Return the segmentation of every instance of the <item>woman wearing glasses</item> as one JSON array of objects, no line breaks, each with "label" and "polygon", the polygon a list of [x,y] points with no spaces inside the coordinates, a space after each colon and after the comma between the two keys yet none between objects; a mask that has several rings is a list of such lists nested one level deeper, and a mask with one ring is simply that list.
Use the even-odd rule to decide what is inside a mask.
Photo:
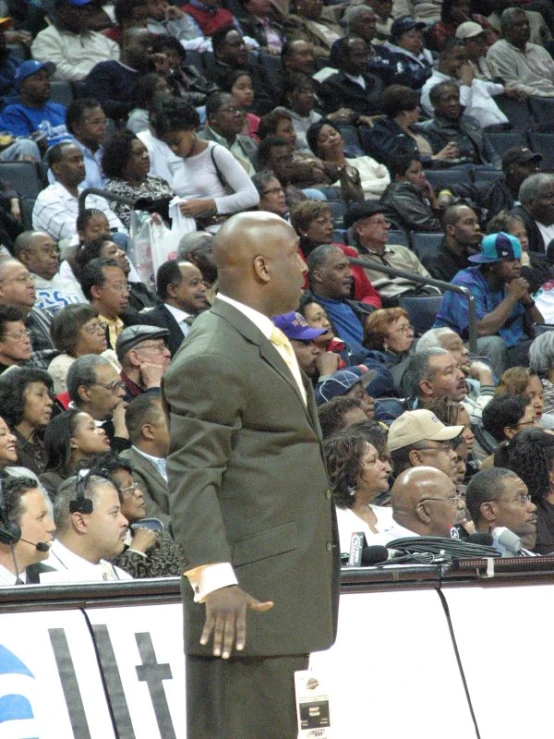
[{"label": "woman wearing glasses", "polygon": [[406,311],[398,307],[380,309],[372,313],[365,319],[363,345],[366,349],[382,352],[386,359],[387,366],[391,367],[408,360],[414,340],[414,331]]},{"label": "woman wearing glasses", "polygon": [[324,452],[337,511],[341,552],[350,552],[352,533],[363,531],[368,541],[376,534],[384,534],[394,527],[392,509],[375,505],[371,501],[389,489],[390,463],[381,460],[374,445],[369,443],[363,433],[347,428],[344,432],[332,436],[324,442]]},{"label": "woman wearing glasses", "polygon": [[535,417],[537,422],[544,428],[554,428],[554,415],[550,414],[544,414],[544,389],[539,375],[533,370],[527,367],[512,367],[504,372],[501,376],[496,391],[495,395],[502,395],[508,393],[514,395],[523,395],[528,397],[535,411]]},{"label": "woman wearing glasses", "polygon": [[48,371],[54,381],[54,393],[58,395],[67,391],[66,379],[69,368],[78,357],[89,354],[99,354],[107,358],[119,372],[121,367],[113,350],[108,349],[105,329],[100,323],[98,310],[87,304],[76,304],[67,306],[54,315],[51,326],[51,334],[53,343],[57,350],[61,352],[49,365]]},{"label": "woman wearing glasses", "polygon": [[184,555],[180,547],[164,529],[160,521],[156,519],[145,519],[146,509],[143,494],[138,484],[133,479],[131,466],[127,460],[113,454],[106,454],[93,460],[95,467],[105,469],[106,475],[118,490],[121,502],[121,512],[130,525],[123,552],[111,560],[113,564],[131,574],[134,578],[179,576],[182,572],[184,563]]},{"label": "woman wearing glasses", "polygon": [[28,468],[37,475],[41,474],[46,466],[47,458],[43,443],[43,435],[52,415],[53,401],[52,397],[53,385],[51,377],[46,371],[33,368],[23,368],[17,367],[0,376],[0,405],[3,417],[16,439],[17,456],[20,465]]},{"label": "woman wearing glasses", "polygon": [[17,366],[26,361],[31,359],[31,346],[30,333],[27,329],[25,323],[25,317],[24,313],[14,306],[8,305],[2,305],[0,308],[0,375],[12,366]]},{"label": "woman wearing glasses", "polygon": [[46,469],[39,479],[53,501],[56,496],[58,487],[66,479],[74,475],[79,465],[91,459],[93,455],[104,453],[110,448],[110,441],[103,428],[97,426],[93,418],[87,413],[73,409],[64,412],[52,419],[48,425],[44,437],[44,446],[47,457]]}]

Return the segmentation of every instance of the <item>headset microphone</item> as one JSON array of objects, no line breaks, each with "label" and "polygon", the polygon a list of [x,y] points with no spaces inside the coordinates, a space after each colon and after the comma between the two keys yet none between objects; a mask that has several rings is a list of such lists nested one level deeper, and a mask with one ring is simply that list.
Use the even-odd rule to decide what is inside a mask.
[{"label": "headset microphone", "polygon": [[44,542],[36,542],[38,543],[31,542],[20,537],[20,541],[30,544],[30,545],[35,547],[37,551],[42,552],[49,552],[50,550],[50,546],[48,543]]}]

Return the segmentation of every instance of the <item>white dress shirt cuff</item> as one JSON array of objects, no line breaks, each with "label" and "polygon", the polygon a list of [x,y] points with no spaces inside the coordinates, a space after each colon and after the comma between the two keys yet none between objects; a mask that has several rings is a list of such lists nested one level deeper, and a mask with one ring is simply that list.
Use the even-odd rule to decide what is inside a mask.
[{"label": "white dress shirt cuff", "polygon": [[189,580],[195,594],[194,601],[200,603],[204,602],[205,598],[212,592],[218,589],[238,584],[238,580],[230,563],[217,563],[215,564],[200,566],[187,571],[184,573]]}]

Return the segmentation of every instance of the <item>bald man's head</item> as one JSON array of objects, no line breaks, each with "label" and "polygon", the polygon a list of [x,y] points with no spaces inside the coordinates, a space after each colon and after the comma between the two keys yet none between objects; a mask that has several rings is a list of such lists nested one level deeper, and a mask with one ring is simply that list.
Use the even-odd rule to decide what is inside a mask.
[{"label": "bald man's head", "polygon": [[297,251],[298,238],[291,226],[278,216],[263,211],[235,214],[220,229],[213,242],[213,256],[218,269],[219,285],[222,293],[256,309],[269,317],[295,310],[298,306],[306,268]]},{"label": "bald man's head", "polygon": [[409,469],[401,473],[395,481],[391,491],[391,501],[395,520],[401,525],[422,536],[440,536],[449,537],[451,527],[463,520],[465,512],[463,501],[457,495],[453,481],[444,473],[432,467],[423,466]]}]

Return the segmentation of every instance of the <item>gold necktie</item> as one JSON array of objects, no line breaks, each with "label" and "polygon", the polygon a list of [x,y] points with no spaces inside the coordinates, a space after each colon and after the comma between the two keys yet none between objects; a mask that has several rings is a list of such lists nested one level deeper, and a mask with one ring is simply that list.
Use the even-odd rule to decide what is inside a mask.
[{"label": "gold necktie", "polygon": [[297,359],[292,346],[286,335],[277,327],[273,327],[270,337],[270,341],[275,347],[287,365],[299,389],[305,404],[307,402],[306,391],[304,387]]}]

